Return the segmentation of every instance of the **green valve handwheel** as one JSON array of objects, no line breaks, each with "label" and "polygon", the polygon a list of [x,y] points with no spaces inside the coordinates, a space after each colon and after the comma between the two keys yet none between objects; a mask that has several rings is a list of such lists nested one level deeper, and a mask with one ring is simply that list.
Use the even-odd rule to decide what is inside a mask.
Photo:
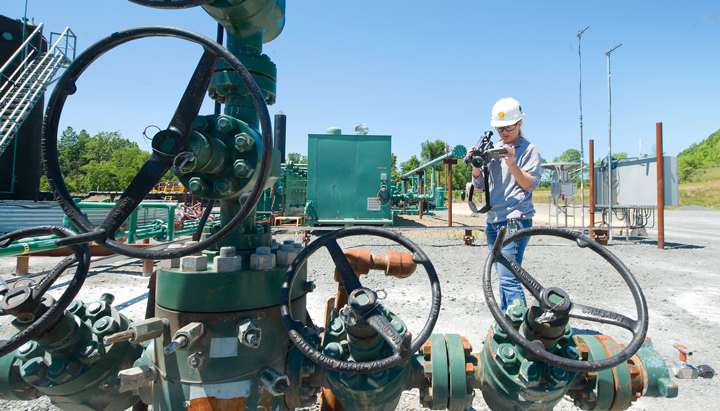
[{"label": "green valve handwheel", "polygon": [[[513,342],[545,363],[563,369],[576,372],[592,372],[615,367],[632,357],[641,347],[645,339],[648,327],[648,314],[646,301],[638,283],[625,265],[606,248],[586,237],[570,231],[545,227],[533,227],[520,230],[505,239],[506,228],[502,227],[493,248],[486,261],[484,269],[483,286],[486,301],[491,313],[498,324]],[[633,297],[639,319],[634,320],[615,312],[579,304],[572,301],[568,293],[558,287],[544,287],[515,261],[506,257],[501,251],[506,246],[522,238],[543,235],[564,238],[572,241],[582,248],[589,248],[598,254],[611,264],[624,280]],[[557,318],[575,318],[617,326],[629,330],[634,337],[623,350],[608,358],[590,361],[573,360],[547,352],[540,341],[530,341],[518,332],[500,310],[493,294],[491,281],[492,267],[497,262],[508,268],[518,280],[537,300],[543,314]]]},{"label": "green valve handwheel", "polygon": [[[55,87],[49,101],[43,126],[42,148],[46,175],[54,194],[67,216],[82,233],[78,235],[58,240],[58,247],[81,243],[94,242],[113,252],[138,259],[163,259],[178,258],[202,251],[217,243],[236,229],[251,214],[262,195],[272,168],[272,129],[269,115],[261,92],[251,75],[239,59],[222,46],[206,37],[190,31],[177,28],[160,26],[146,26],[120,31],[102,39],[80,54],[66,70]],[[152,139],[153,152],[100,226],[96,227],[84,216],[70,196],[59,168],[57,146],[58,123],[66,98],[77,90],[76,81],[85,70],[98,58],[110,50],[125,43],[147,37],[175,37],[201,45],[204,51],[172,118],[167,128],[156,133]],[[259,116],[262,133],[262,150],[258,167],[259,177],[251,192],[241,196],[241,206],[237,215],[215,234],[206,240],[189,247],[166,250],[153,251],[136,248],[122,243],[114,238],[115,233],[145,197],[173,165],[176,157],[187,151],[189,138],[216,65],[221,57],[237,72],[249,91]]]},{"label": "green valve handwheel", "polygon": [[[401,363],[417,352],[429,337],[439,316],[441,297],[440,286],[436,271],[426,254],[415,244],[402,236],[382,229],[366,227],[350,227],[326,234],[311,243],[299,253],[288,270],[282,285],[280,306],[282,318],[291,339],[296,346],[305,356],[324,368],[345,373],[369,373],[388,369]],[[351,362],[330,358],[317,350],[303,338],[302,324],[292,319],[290,303],[290,291],[297,273],[312,254],[322,247],[327,248],[348,294],[348,306],[358,318],[364,318],[367,322],[385,341],[391,352],[389,357],[367,362]],[[363,286],[335,239],[358,235],[368,235],[386,238],[399,244],[413,253],[413,263],[422,264],[428,276],[432,292],[430,313],[422,330],[413,338],[409,331],[400,336],[379,308],[379,299],[374,291]]]}]

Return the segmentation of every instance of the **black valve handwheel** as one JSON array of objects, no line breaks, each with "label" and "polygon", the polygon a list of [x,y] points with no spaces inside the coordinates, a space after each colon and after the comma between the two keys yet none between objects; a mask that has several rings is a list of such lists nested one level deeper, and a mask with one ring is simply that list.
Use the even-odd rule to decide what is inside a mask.
[{"label": "black valve handwheel", "polygon": [[128,0],[137,4],[148,7],[164,9],[180,9],[187,8],[204,5],[214,0]]},{"label": "black valve handwheel", "polygon": [[[46,174],[54,193],[65,213],[82,234],[60,240],[55,244],[60,246],[93,241],[112,252],[139,259],[163,259],[178,258],[199,252],[217,243],[236,229],[251,213],[262,195],[270,173],[272,164],[272,139],[270,117],[261,92],[251,75],[241,62],[227,50],[217,43],[199,34],[178,28],[158,26],[146,26],[120,31],[95,43],[77,57],[60,78],[49,100],[43,127],[42,149]],[[67,96],[76,92],[76,80],[94,61],[108,51],[124,43],[146,37],[176,37],[199,44],[205,49],[167,129],[159,131],[153,138],[153,152],[101,225],[97,228],[85,217],[71,198],[60,171],[57,152],[57,136],[59,119]],[[221,58],[225,59],[236,71],[242,79],[252,98],[259,116],[262,133],[262,149],[257,183],[241,205],[239,212],[229,223],[208,239],[189,247],[153,251],[136,248],[124,244],[114,238],[115,233],[152,188],[172,166],[175,156],[187,150],[188,140],[217,62]]]},{"label": "black valve handwheel", "polygon": [[[589,372],[602,370],[614,367],[627,360],[635,354],[644,342],[648,327],[648,316],[646,300],[635,278],[625,265],[607,249],[587,237],[565,230],[542,227],[533,227],[520,230],[505,239],[506,228],[502,227],[493,248],[485,263],[483,280],[485,299],[491,313],[510,340],[545,363],[567,370],[577,372]],[[621,314],[571,302],[569,294],[557,287],[544,287],[518,264],[500,252],[504,247],[520,239],[539,235],[559,237],[574,241],[580,248],[588,248],[595,252],[612,265],[626,283],[634,299],[638,320],[633,320]],[[555,318],[575,318],[617,326],[629,330],[632,334],[632,339],[622,351],[606,359],[595,361],[572,360],[547,352],[539,341],[531,341],[522,336],[503,315],[494,297],[491,284],[492,266],[497,262],[508,268],[518,280],[537,300],[543,313],[550,311]]]},{"label": "black valve handwheel", "polygon": [[[9,289],[0,296],[0,315],[14,315],[29,325],[6,340],[0,340],[0,357],[5,355],[15,350],[31,340],[41,335],[61,318],[65,310],[75,298],[86,279],[90,265],[91,255],[87,244],[69,245],[68,247],[74,254],[62,260],[40,283],[33,287],[22,286]],[[43,296],[64,271],[77,262],[77,267],[74,275],[66,289],[58,300],[38,318],[34,318],[31,312],[41,303]],[[40,235],[51,234],[65,238],[77,235],[73,231],[61,226],[46,226],[14,231],[0,237],[0,247],[4,248],[21,239]]]},{"label": "black valve handwheel", "polygon": [[[352,373],[368,373],[385,370],[401,363],[418,351],[431,334],[439,315],[441,299],[440,284],[434,267],[424,252],[415,244],[402,236],[382,229],[366,227],[352,227],[335,231],[324,235],[311,243],[299,253],[287,271],[281,290],[281,314],[291,340],[302,353],[320,366],[339,372]],[[329,358],[314,348],[302,337],[302,324],[292,319],[290,303],[290,292],[299,268],[303,266],[311,255],[322,247],[327,248],[339,273],[348,294],[349,301],[348,305],[358,318],[362,317],[377,331],[393,351],[391,357],[369,362],[350,362]],[[373,291],[362,286],[358,277],[348,262],[336,239],[358,235],[370,235],[385,238],[398,243],[413,253],[413,262],[423,265],[430,281],[432,292],[431,304],[429,316],[423,328],[415,338],[408,332],[400,336],[381,311],[377,304],[377,297]]]}]

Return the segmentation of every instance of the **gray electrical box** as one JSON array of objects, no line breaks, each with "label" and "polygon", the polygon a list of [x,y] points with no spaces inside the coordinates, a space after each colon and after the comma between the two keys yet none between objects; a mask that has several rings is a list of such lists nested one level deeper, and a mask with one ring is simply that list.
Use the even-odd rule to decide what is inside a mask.
[{"label": "gray electrical box", "polygon": [[[656,157],[645,157],[618,160],[613,162],[612,177],[612,190],[613,206],[617,205],[622,207],[633,206],[657,206],[657,168]],[[679,206],[679,185],[677,156],[663,156],[664,174],[663,178],[664,188],[664,200],[665,206]],[[595,169],[595,202],[597,206],[608,207],[608,178],[607,167],[600,167]]]}]

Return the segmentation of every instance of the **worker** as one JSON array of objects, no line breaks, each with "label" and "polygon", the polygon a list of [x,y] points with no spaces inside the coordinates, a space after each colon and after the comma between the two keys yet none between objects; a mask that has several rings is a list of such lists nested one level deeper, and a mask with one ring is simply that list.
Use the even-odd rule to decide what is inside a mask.
[{"label": "worker", "polygon": [[[532,192],[539,186],[541,175],[541,159],[538,148],[524,137],[521,129],[524,113],[518,101],[512,98],[505,98],[498,101],[492,109],[491,126],[496,129],[501,139],[495,147],[503,147],[508,151],[504,154],[500,154],[500,158],[493,158],[486,163],[489,176],[484,174],[483,168],[478,168],[473,165],[472,174],[474,188],[481,191],[485,189],[485,178],[489,183],[489,204],[492,208],[487,212],[485,231],[488,247],[492,250],[500,228],[509,226],[508,232],[531,227],[535,210],[532,200]],[[497,262],[495,268],[498,274],[500,303],[502,313],[519,298],[527,306],[523,289],[520,283],[508,269]],[[523,238],[503,248],[502,253],[521,265],[529,238]],[[472,147],[469,153],[476,149]]]}]

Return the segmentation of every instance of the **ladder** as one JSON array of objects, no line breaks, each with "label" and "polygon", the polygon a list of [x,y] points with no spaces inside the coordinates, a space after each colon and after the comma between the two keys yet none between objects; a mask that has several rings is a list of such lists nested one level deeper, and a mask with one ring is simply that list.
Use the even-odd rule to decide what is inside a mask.
[{"label": "ladder", "polygon": [[[55,36],[59,36],[47,52],[42,52],[37,48],[31,45],[30,41],[36,36],[41,36],[43,42],[47,42],[42,36],[42,22],[0,69],[0,75],[5,80],[0,89],[0,156],[12,140],[35,105],[49,85],[56,81],[54,77],[59,70],[68,66],[75,56],[76,36],[68,27],[61,33],[51,33],[50,44]],[[20,56],[22,60],[15,70],[11,70],[11,65]]]}]

